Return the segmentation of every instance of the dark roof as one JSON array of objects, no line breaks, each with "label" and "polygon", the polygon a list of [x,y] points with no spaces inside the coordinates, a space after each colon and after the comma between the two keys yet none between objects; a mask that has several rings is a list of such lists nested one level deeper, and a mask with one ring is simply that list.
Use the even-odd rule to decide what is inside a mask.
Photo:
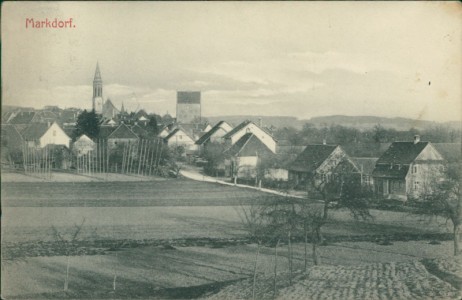
[{"label": "dark roof", "polygon": [[250,120],[246,120],[238,125],[230,131],[225,135],[222,137],[225,138],[225,139],[230,137],[242,129],[249,124],[252,123]]},{"label": "dark roof", "polygon": [[52,122],[57,121],[58,117],[57,116],[54,112],[50,111],[38,111],[36,113],[31,121],[32,122],[37,123]]},{"label": "dark roof", "polygon": [[416,143],[412,142],[393,142],[385,153],[378,159],[377,164],[409,164],[413,162],[422,151],[430,142],[420,142]]},{"label": "dark roof", "polygon": [[372,158],[366,157],[368,158],[362,157],[351,157],[351,159],[358,169],[358,170],[363,172],[363,174],[369,175],[367,174],[372,174],[374,169],[375,169],[376,161],[377,163],[378,158]]},{"label": "dark roof", "polygon": [[33,112],[19,112],[18,114],[11,119],[8,123],[11,124],[29,124],[35,115],[37,113]]},{"label": "dark roof", "polygon": [[462,144],[460,143],[432,143],[432,145],[443,157],[446,161],[450,163],[459,162],[462,160]]},{"label": "dark roof", "polygon": [[98,136],[99,138],[104,139],[108,138],[117,127],[111,126],[100,126],[100,128]]},{"label": "dark roof", "polygon": [[207,132],[200,137],[196,142],[197,145],[201,145],[207,142],[214,133],[220,129],[222,124],[226,122],[224,121],[220,121]]},{"label": "dark roof", "polygon": [[312,172],[316,170],[330,155],[338,146],[336,145],[326,145],[320,144],[322,145],[307,145],[304,151],[298,155],[294,162],[289,166],[289,170],[303,172]]},{"label": "dark roof", "polygon": [[49,128],[48,124],[42,123],[35,123],[37,124],[32,124],[25,128],[23,132],[21,133],[24,139],[24,140],[31,141],[40,139],[46,132]]},{"label": "dark roof", "polygon": [[23,143],[23,138],[16,128],[12,125],[6,124],[2,124],[1,127],[1,137],[2,145],[6,144],[6,147],[11,149],[14,148],[21,148],[21,147]]},{"label": "dark roof", "polygon": [[409,165],[395,164],[393,165],[389,164],[376,164],[376,165],[372,173],[373,177],[397,178],[399,178],[404,179],[406,176],[409,170]]},{"label": "dark roof", "polygon": [[61,114],[60,118],[60,122],[65,123],[72,123],[76,122],[77,118],[77,117],[79,114],[79,112],[77,111],[68,110],[64,110]]},{"label": "dark roof", "polygon": [[201,93],[198,91],[178,91],[177,94],[177,103],[180,104],[200,104],[201,97]]},{"label": "dark roof", "polygon": [[258,137],[251,133],[247,133],[238,140],[235,144],[225,151],[228,154],[232,156],[244,157],[247,156],[264,156],[273,155],[273,153]]},{"label": "dark roof", "polygon": [[108,137],[108,139],[138,139],[138,137],[127,125],[123,124],[122,124],[114,130]]},{"label": "dark roof", "polygon": [[149,136],[149,135],[148,131],[147,131],[138,125],[133,125],[131,128],[131,129],[135,134],[141,138],[148,138]]}]

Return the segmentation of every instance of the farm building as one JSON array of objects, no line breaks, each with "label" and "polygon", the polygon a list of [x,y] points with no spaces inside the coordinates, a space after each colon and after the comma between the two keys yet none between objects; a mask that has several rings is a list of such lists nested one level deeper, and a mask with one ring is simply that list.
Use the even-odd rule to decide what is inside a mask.
[{"label": "farm building", "polygon": [[69,148],[70,143],[71,139],[59,125],[55,121],[52,125],[40,123],[34,124],[29,125],[22,133],[23,138],[27,143],[28,147],[35,147],[44,148],[47,144],[59,145],[63,145]]},{"label": "farm building", "polygon": [[207,143],[212,142],[222,142],[223,140],[223,136],[225,135],[233,129],[231,125],[224,121],[220,121],[213,127],[199,138],[196,142],[196,145],[200,146],[202,150],[206,145]]},{"label": "farm building", "polygon": [[234,145],[239,139],[248,133],[251,133],[258,137],[259,140],[263,143],[270,149],[272,153],[276,153],[276,148],[277,142],[275,138],[264,129],[260,127],[251,121],[248,120],[243,122],[227,133],[223,136],[223,140],[230,146]]},{"label": "farm building", "polygon": [[329,181],[333,174],[339,171],[335,169],[339,166],[339,164],[346,161],[353,166],[355,166],[340,146],[335,145],[318,144],[320,145],[307,145],[304,150],[297,157],[288,167],[289,175],[289,180],[293,182],[297,185],[303,185],[304,187],[314,178],[315,182]]},{"label": "farm building", "polygon": [[413,142],[394,142],[382,156],[378,160],[372,175],[374,179],[374,188],[377,194],[381,197],[389,199],[406,200],[409,198],[418,198],[425,190],[429,188],[433,181],[441,178],[445,162],[443,157],[430,142],[424,142],[420,141],[420,137],[416,136]]},{"label": "farm building", "polygon": [[[121,125],[120,125],[107,136],[107,142],[110,149],[116,148],[115,147],[119,144],[130,143],[134,143],[138,142],[139,138],[127,125],[122,123]],[[101,132],[101,127],[100,130]]]},{"label": "farm building", "polygon": [[273,151],[254,134],[252,133],[248,133],[243,136],[231,147],[225,151],[225,154],[230,157],[225,163],[227,167],[226,175],[234,177],[249,179],[257,177],[258,168],[262,161],[268,159],[274,155]]},{"label": "farm building", "polygon": [[96,146],[96,143],[86,135],[84,134],[77,138],[73,145],[73,150],[76,155],[79,156],[88,154],[88,152],[95,150]]},{"label": "farm building", "polygon": [[177,128],[172,130],[169,134],[169,135],[164,138],[165,143],[170,147],[175,148],[182,147],[189,152],[198,150],[194,140],[186,131],[181,128]]},{"label": "farm building", "polygon": [[372,174],[376,164],[378,158],[363,157],[351,157],[351,159],[356,167],[357,171],[360,175],[361,184],[373,187],[373,179]]}]

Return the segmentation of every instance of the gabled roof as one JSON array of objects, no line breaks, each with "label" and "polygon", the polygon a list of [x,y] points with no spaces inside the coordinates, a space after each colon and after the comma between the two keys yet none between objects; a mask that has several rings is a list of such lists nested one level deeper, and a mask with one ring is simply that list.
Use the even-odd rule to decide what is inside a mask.
[{"label": "gabled roof", "polygon": [[110,139],[138,139],[138,137],[127,125],[123,124],[122,124],[114,130],[107,138]]},{"label": "gabled roof", "polygon": [[441,154],[446,161],[450,163],[459,162],[462,160],[462,144],[460,143],[432,143],[432,144],[437,151]]},{"label": "gabled roof", "polygon": [[109,126],[100,126],[100,128],[99,132],[98,137],[102,139],[106,139],[119,127]]},{"label": "gabled roof", "polygon": [[147,131],[138,125],[133,125],[131,128],[131,129],[135,134],[141,138],[148,138],[149,134],[148,131]]},{"label": "gabled roof", "polygon": [[58,118],[56,114],[54,112],[50,111],[37,111],[35,115],[31,121],[32,122],[37,123],[51,121],[55,122]]},{"label": "gabled roof", "polygon": [[177,133],[181,130],[184,133],[190,138],[193,140],[194,140],[190,135],[188,132],[181,128],[176,128],[168,134],[164,139],[164,140],[168,140],[167,141]]},{"label": "gabled roof", "polygon": [[226,139],[232,136],[249,124],[252,123],[250,120],[246,120],[238,125],[222,137],[225,139]]},{"label": "gabled roof", "polygon": [[412,163],[423,150],[430,142],[419,142],[415,143],[413,142],[393,142],[385,153],[378,159],[377,164],[408,164]]},{"label": "gabled roof", "polygon": [[405,165],[401,164],[376,164],[376,165],[372,173],[373,177],[392,178],[399,178],[404,179],[406,176],[409,170],[410,165],[408,164]]},{"label": "gabled roof", "polygon": [[225,151],[227,155],[228,154],[232,156],[242,157],[251,156],[262,156],[273,155],[273,153],[258,137],[251,133],[247,133],[238,140],[235,144]]},{"label": "gabled roof", "polygon": [[378,159],[378,158],[358,157],[351,157],[351,159],[358,169],[360,171],[367,175],[370,174],[374,171],[376,163]]},{"label": "gabled roof", "polygon": [[12,124],[29,124],[35,115],[36,113],[32,111],[29,111],[25,112],[19,112],[7,123]]},{"label": "gabled roof", "polygon": [[8,148],[15,148],[15,147],[19,148],[21,147],[23,142],[23,138],[19,132],[13,125],[7,124],[2,124],[1,127],[1,134],[2,146],[5,141]]},{"label": "gabled roof", "polygon": [[37,140],[41,138],[47,131],[49,127],[48,124],[40,123],[36,123],[38,124],[32,124],[27,127],[26,127],[22,133],[24,140],[31,141]]},{"label": "gabled roof", "polygon": [[212,128],[207,132],[200,137],[196,142],[197,145],[201,145],[207,142],[213,134],[219,130],[224,123],[227,123],[224,121],[220,121]]},{"label": "gabled roof", "polygon": [[288,169],[293,171],[304,172],[313,172],[320,167],[323,162],[327,159],[338,146],[336,145],[327,145],[321,144],[319,145],[307,145],[304,151],[299,154],[295,160],[295,161],[290,164]]}]

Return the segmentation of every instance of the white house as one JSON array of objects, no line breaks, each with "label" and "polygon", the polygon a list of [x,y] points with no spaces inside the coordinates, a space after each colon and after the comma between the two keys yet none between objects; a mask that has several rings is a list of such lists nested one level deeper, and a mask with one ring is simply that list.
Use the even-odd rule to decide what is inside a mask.
[{"label": "white house", "polygon": [[164,139],[165,143],[170,147],[179,147],[181,146],[185,148],[185,150],[189,150],[194,151],[198,148],[195,144],[195,142],[193,138],[184,130],[180,128],[176,128],[167,135]]},{"label": "white house", "polygon": [[27,127],[22,133],[23,138],[27,143],[29,147],[36,147],[43,148],[48,145],[63,145],[69,148],[70,143],[71,139],[59,125],[55,122],[50,125],[43,123],[32,124]]},{"label": "white house", "polygon": [[223,136],[224,136],[234,128],[226,122],[224,121],[220,121],[212,128],[203,135],[196,141],[196,145],[203,147],[208,143],[211,142],[223,142]]},{"label": "white house", "polygon": [[251,121],[248,120],[243,122],[237,126],[232,130],[225,135],[224,134],[223,138],[227,144],[233,145],[247,133],[251,133],[254,135],[274,153],[276,153],[276,149],[277,141],[268,132],[257,125]]},{"label": "white house", "polygon": [[85,155],[89,152],[94,150],[96,146],[96,143],[87,136],[88,135],[83,134],[75,141],[73,145],[73,149],[78,156]]}]

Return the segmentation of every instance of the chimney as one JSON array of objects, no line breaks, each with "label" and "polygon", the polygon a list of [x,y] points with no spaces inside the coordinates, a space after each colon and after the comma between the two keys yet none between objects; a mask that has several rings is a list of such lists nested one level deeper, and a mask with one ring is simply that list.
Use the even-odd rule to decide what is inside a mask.
[{"label": "chimney", "polygon": [[259,121],[258,125],[259,123],[259,127],[262,127],[262,118],[258,118],[258,123]]},{"label": "chimney", "polygon": [[416,144],[420,142],[420,135],[415,135],[414,138],[414,144]]},{"label": "chimney", "polygon": [[323,139],[323,145],[326,145],[326,139]]},{"label": "chimney", "polygon": [[51,126],[51,122],[49,121],[47,121],[47,127],[49,128]]}]

